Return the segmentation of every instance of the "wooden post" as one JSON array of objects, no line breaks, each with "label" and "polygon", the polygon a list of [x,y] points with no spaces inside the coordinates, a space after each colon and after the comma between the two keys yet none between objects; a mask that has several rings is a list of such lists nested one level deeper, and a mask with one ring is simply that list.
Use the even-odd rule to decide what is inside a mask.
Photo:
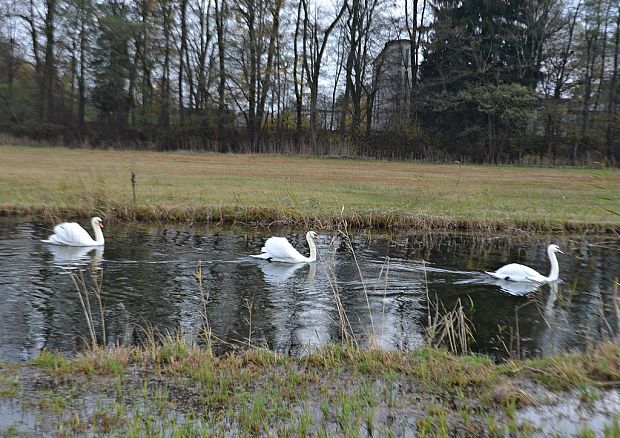
[{"label": "wooden post", "polygon": [[135,178],[135,174],[132,170],[131,175],[131,181],[133,193],[133,203],[135,208],[137,206],[136,197],[136,191],[135,182],[136,184]]}]

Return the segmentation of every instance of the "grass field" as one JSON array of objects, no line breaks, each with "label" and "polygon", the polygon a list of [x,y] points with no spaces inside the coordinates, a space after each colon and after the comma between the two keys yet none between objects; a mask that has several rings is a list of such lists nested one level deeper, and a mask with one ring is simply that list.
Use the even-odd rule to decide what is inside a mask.
[{"label": "grass field", "polygon": [[[145,218],[182,219],[218,218],[237,220],[249,217],[249,211],[256,219],[271,220],[288,219],[327,222],[340,218],[343,207],[345,216],[358,218],[362,225],[395,226],[419,223],[441,227],[452,224],[462,227],[535,224],[533,228],[551,229],[585,225],[611,224],[613,229],[620,229],[620,171],[612,169],[541,168],[508,166],[485,166],[334,159],[320,159],[266,155],[242,155],[180,152],[170,153],[54,148],[0,146],[0,205],[5,213],[42,209],[83,215],[127,212]],[[136,174],[136,207],[133,203],[131,172]]]}]

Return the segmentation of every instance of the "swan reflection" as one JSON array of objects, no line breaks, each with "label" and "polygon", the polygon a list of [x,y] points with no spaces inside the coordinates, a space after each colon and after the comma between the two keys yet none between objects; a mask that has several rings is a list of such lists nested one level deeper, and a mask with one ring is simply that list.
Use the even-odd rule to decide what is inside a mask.
[{"label": "swan reflection", "polygon": [[95,246],[79,247],[67,246],[51,245],[46,247],[52,255],[52,263],[61,267],[68,268],[74,268],[92,264],[93,266],[97,266],[102,262],[104,246]]},{"label": "swan reflection", "polygon": [[562,306],[558,305],[558,298],[562,298],[562,291],[560,286],[560,282],[553,282],[549,284],[549,294],[545,302],[544,307],[544,317],[548,324],[554,322],[556,323],[561,320],[566,320],[567,316]]},{"label": "swan reflection", "polygon": [[[284,263],[272,262],[270,263],[262,263],[258,264],[263,273],[265,280],[270,283],[275,284],[284,283],[294,276],[297,271],[309,265],[306,263],[298,263],[294,264]],[[309,266],[308,277],[313,276],[316,270],[316,266],[313,262]]]},{"label": "swan reflection", "polygon": [[528,282],[518,282],[506,280],[498,280],[493,283],[500,288],[502,292],[507,293],[511,295],[518,296],[523,296],[531,293],[537,290],[541,287],[542,283]]}]

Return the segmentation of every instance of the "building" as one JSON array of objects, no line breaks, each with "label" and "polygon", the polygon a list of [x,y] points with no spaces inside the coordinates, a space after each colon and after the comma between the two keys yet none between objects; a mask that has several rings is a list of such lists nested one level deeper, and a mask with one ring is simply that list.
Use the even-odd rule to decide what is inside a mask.
[{"label": "building", "polygon": [[409,109],[409,92],[411,81],[411,59],[410,55],[411,43],[409,39],[400,39],[387,42],[384,48],[373,62],[373,87],[374,95],[372,109],[373,116],[371,125],[372,129],[382,131],[396,129],[407,116]]}]

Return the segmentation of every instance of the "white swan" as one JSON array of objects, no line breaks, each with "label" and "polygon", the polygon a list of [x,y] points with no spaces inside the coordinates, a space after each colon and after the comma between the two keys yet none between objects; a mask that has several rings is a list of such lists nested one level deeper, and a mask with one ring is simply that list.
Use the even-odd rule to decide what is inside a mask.
[{"label": "white swan", "polygon": [[523,265],[514,263],[506,265],[494,272],[485,272],[494,277],[503,280],[507,280],[521,282],[529,282],[546,283],[556,281],[559,275],[559,266],[555,252],[563,253],[557,245],[552,244],[547,247],[547,253],[550,260],[551,268],[549,275],[547,278],[533,269]]},{"label": "white swan", "polygon": [[261,250],[261,254],[255,255],[251,255],[251,257],[272,261],[288,263],[299,263],[312,262],[316,261],[316,247],[314,241],[317,237],[317,234],[313,231],[309,231],[306,235],[310,251],[310,256],[306,257],[302,255],[290,244],[286,238],[282,237],[272,237],[267,240]]},{"label": "white swan", "polygon": [[77,223],[63,223],[59,224],[54,227],[54,234],[50,235],[48,239],[42,242],[59,245],[76,246],[100,246],[104,245],[104,237],[101,228],[103,228],[102,220],[98,217],[93,217],[91,220],[91,224],[94,230],[95,240]]}]

